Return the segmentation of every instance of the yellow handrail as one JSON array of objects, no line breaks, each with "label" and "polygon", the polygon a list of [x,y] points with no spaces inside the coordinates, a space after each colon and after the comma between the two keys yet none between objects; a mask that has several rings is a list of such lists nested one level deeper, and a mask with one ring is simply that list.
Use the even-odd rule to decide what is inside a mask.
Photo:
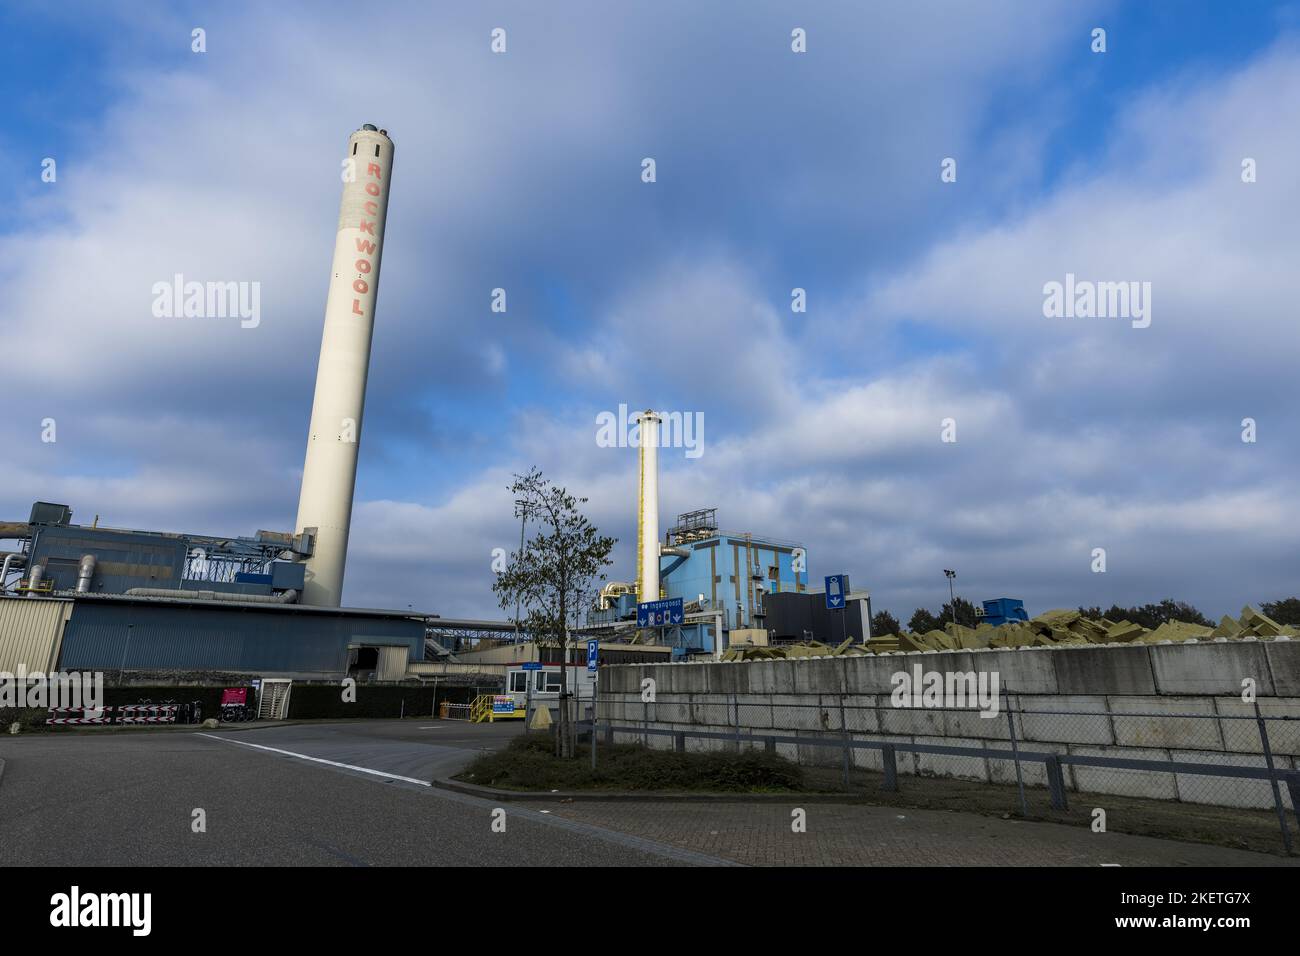
[{"label": "yellow handrail", "polygon": [[471,706],[470,719],[475,722],[481,722],[491,715],[493,695],[489,694],[481,694],[476,697]]}]

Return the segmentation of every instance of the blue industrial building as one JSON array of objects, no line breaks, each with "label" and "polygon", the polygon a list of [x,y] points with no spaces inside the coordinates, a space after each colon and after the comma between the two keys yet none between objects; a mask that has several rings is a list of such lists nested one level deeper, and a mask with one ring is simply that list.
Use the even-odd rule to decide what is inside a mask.
[{"label": "blue industrial building", "polygon": [[[667,636],[676,659],[714,652],[718,636],[734,629],[764,628],[766,596],[776,593],[805,593],[808,589],[806,549],[796,543],[782,542],[748,533],[720,530],[714,508],[679,515],[660,550],[661,599],[682,598],[687,622]],[[628,620],[635,622],[638,599],[631,585],[614,584],[605,588],[598,608],[591,613],[586,630],[594,633],[627,627]]]},{"label": "blue industrial building", "polygon": [[[15,589],[21,593],[44,594],[68,591],[93,594],[158,593],[179,590],[292,601],[303,588],[304,566],[292,559],[296,544],[292,534],[261,531],[254,537],[223,537],[107,528],[71,524],[71,511],[66,505],[36,502],[26,525],[21,527],[19,560],[5,566],[26,570]],[[9,583],[0,580],[0,590]]]},{"label": "blue industrial building", "polygon": [[[305,569],[301,557],[311,546],[286,533],[259,531],[255,536],[227,538],[77,525],[66,505],[37,502],[27,523],[0,523],[0,536],[19,539],[20,550],[8,553],[0,580],[0,600],[47,599],[69,602],[59,637],[58,664],[64,668],[93,671],[219,673],[334,679],[347,675],[399,681],[433,648],[436,656],[453,650],[439,637],[468,627],[478,639],[488,636],[512,642],[525,637],[504,622],[455,622],[416,612],[352,609],[300,604]],[[681,515],[659,546],[660,592],[654,598],[683,599],[684,621],[652,636],[639,632],[636,623],[636,585],[608,584],[581,630],[604,640],[670,645],[674,659],[719,652],[734,631],[765,628],[770,596],[808,593],[807,556],[801,545],[719,528],[715,508]]]},{"label": "blue industrial building", "polygon": [[64,669],[133,673],[242,674],[336,680],[346,675],[383,680],[404,680],[410,664],[425,659],[426,615],[420,613],[311,606],[298,603],[304,576],[293,535],[264,531],[243,539],[74,525],[67,505],[37,502],[27,523],[3,523],[0,536],[19,540],[19,551],[5,553],[4,573],[0,573],[0,602],[48,601],[62,605],[65,611],[56,617],[48,658]]},{"label": "blue industrial building", "polygon": [[425,627],[423,616],[389,611],[203,601],[99,595],[74,597],[58,657],[60,668],[72,670],[144,672],[239,673],[307,679],[337,679],[345,675],[382,680],[402,680],[409,664],[424,659]]}]

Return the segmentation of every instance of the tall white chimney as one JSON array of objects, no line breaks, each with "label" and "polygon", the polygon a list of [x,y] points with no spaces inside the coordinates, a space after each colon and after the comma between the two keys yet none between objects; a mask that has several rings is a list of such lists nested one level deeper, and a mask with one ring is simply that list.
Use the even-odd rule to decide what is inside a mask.
[{"label": "tall white chimney", "polygon": [[356,473],[394,148],[385,131],[367,124],[349,136],[339,217],[296,527],[297,534],[314,528],[314,551],[307,560],[302,603],[323,606],[340,606]]},{"label": "tall white chimney", "polygon": [[648,410],[638,415],[639,475],[638,543],[638,567],[637,572],[638,602],[660,600],[660,578],[657,468],[660,418],[654,411]]}]

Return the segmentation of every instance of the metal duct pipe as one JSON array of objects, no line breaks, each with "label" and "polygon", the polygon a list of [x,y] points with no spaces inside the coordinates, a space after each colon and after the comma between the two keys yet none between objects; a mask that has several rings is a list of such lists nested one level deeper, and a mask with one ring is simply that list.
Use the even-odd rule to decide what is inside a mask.
[{"label": "metal duct pipe", "polygon": [[605,584],[600,591],[599,604],[600,609],[607,610],[617,595],[635,593],[637,584],[628,582],[610,582]]},{"label": "metal duct pipe", "polygon": [[26,561],[25,555],[15,552],[7,552],[5,556],[2,567],[0,570],[0,594],[6,590],[6,583],[11,569],[25,565]]},{"label": "metal duct pipe", "polygon": [[44,566],[40,564],[35,564],[30,570],[28,581],[28,596],[30,597],[38,588],[43,578],[44,570]]},{"label": "metal duct pipe", "polygon": [[300,592],[292,589],[284,591],[277,595],[254,595],[225,592],[155,588],[132,588],[125,593],[129,596],[190,599],[199,600],[273,604],[295,604]]},{"label": "metal duct pipe", "polygon": [[394,146],[386,132],[368,124],[348,137],[348,157],[354,177],[344,183],[323,330],[295,534],[315,529],[314,551],[306,561],[304,604],[335,607],[340,606],[352,509],[387,208]]},{"label": "metal duct pipe", "polygon": [[77,593],[87,593],[91,590],[91,585],[96,566],[96,557],[92,554],[87,554],[82,557],[80,562],[78,579],[76,589]]},{"label": "metal duct pipe", "polygon": [[636,417],[639,425],[638,438],[640,472],[639,485],[638,534],[638,601],[643,602],[659,600],[660,585],[657,464],[659,440],[659,426],[662,420],[654,411],[648,410]]}]

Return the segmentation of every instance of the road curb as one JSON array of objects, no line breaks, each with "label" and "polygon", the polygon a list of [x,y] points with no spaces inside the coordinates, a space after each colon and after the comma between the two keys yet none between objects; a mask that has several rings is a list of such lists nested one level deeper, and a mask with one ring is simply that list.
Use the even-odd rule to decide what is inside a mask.
[{"label": "road curb", "polygon": [[[156,734],[163,735],[190,732],[204,728],[202,722],[191,724],[175,724],[107,725],[80,727],[73,726],[26,731],[22,736],[32,737],[105,736],[120,734]],[[217,730],[235,732],[246,732],[274,727],[295,726],[308,721],[286,721],[262,721],[253,726],[219,723]]]},{"label": "road curb", "polygon": [[[275,727],[298,726],[308,722],[292,720],[279,720],[258,722],[255,726],[244,726],[219,723],[217,728],[209,729],[233,732],[247,732]],[[203,726],[201,724],[189,726]]]},{"label": "road curb", "polygon": [[776,804],[786,803],[869,804],[864,797],[853,794],[819,793],[801,793],[797,792],[765,794],[741,793],[685,793],[681,792],[573,791],[548,792],[510,791],[470,784],[445,778],[434,778],[432,787],[471,796],[510,802],[624,802],[737,803]]}]

